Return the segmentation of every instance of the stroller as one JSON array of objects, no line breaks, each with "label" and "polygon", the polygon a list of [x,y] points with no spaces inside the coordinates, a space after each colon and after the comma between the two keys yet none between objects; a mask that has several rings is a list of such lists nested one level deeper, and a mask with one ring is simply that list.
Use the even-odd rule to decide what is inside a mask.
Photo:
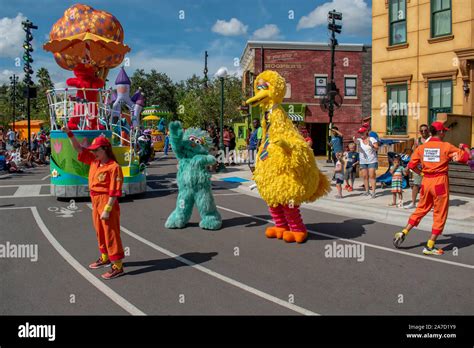
[{"label": "stroller", "polygon": [[[402,153],[388,152],[387,155],[389,163],[389,167],[385,173],[376,178],[376,182],[377,182],[381,183],[382,187],[383,188],[391,186],[392,176],[390,172],[390,168],[393,164],[393,158],[397,155],[399,155],[401,159],[401,165],[405,168],[406,168],[410,160],[410,156],[406,154]],[[409,185],[409,177],[408,175],[403,178],[402,188],[405,189],[410,186]]]}]

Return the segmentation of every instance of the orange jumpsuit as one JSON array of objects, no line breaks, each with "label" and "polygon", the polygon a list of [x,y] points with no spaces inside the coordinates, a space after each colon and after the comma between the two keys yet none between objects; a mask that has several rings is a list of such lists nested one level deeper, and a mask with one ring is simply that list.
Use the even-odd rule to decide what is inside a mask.
[{"label": "orange jumpsuit", "polygon": [[86,164],[90,165],[89,176],[89,186],[93,209],[92,214],[93,223],[96,231],[100,252],[108,255],[111,262],[124,259],[124,252],[120,235],[120,209],[118,201],[116,199],[108,220],[102,220],[100,217],[110,197],[120,197],[122,193],[123,174],[121,168],[116,162],[112,160],[102,165],[89,150],[85,149],[78,155],[78,160]]},{"label": "orange jumpsuit", "polygon": [[428,141],[416,148],[407,167],[413,169],[421,165],[423,176],[420,192],[420,200],[416,210],[410,217],[408,223],[413,226],[417,226],[425,215],[433,208],[433,217],[432,234],[438,235],[442,233],[446,222],[449,206],[449,188],[448,165],[451,160],[462,163],[467,163],[469,156],[465,151],[458,148],[447,142],[442,142],[438,137],[431,137]]}]

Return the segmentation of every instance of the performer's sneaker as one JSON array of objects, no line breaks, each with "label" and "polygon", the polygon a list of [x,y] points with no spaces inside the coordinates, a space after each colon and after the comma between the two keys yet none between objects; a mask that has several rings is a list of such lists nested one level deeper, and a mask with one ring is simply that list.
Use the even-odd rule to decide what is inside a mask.
[{"label": "performer's sneaker", "polygon": [[124,274],[124,272],[123,267],[119,268],[115,265],[112,265],[111,270],[101,275],[102,278],[107,280],[116,278]]},{"label": "performer's sneaker", "polygon": [[101,257],[97,260],[97,261],[93,263],[88,266],[91,269],[96,269],[109,266],[111,263],[110,259],[104,262]]},{"label": "performer's sneaker", "polygon": [[444,253],[445,252],[441,249],[435,247],[431,248],[425,247],[423,250],[423,254],[428,255],[443,255]]},{"label": "performer's sneaker", "polygon": [[394,237],[393,242],[394,246],[398,249],[404,241],[406,237],[406,234],[402,232],[397,232]]}]

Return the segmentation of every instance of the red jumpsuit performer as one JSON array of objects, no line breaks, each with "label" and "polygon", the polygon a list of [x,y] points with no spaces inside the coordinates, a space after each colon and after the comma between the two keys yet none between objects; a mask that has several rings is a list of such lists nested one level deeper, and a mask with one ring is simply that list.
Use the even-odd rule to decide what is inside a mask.
[{"label": "red jumpsuit performer", "polygon": [[418,225],[423,217],[433,209],[433,218],[432,233],[423,252],[426,255],[442,255],[444,252],[434,246],[437,238],[442,233],[447,219],[449,206],[449,188],[448,165],[451,160],[461,163],[467,163],[471,157],[468,145],[462,144],[458,148],[447,142],[442,142],[448,128],[445,128],[442,122],[433,122],[430,127],[431,137],[423,144],[417,147],[414,152],[408,165],[408,168],[420,174],[420,170],[417,165],[422,165],[421,175],[423,176],[420,192],[421,197],[416,210],[410,217],[406,226],[402,231],[395,234],[394,241],[395,248],[399,248],[412,228]]},{"label": "red jumpsuit performer", "polygon": [[118,199],[122,193],[123,174],[121,168],[117,162],[112,150],[109,140],[103,136],[96,137],[90,146],[86,148],[82,147],[69,129],[64,126],[63,131],[66,132],[72,144],[78,153],[78,160],[89,165],[90,165],[89,176],[88,180],[92,205],[92,217],[97,236],[98,244],[101,255],[97,261],[89,265],[89,268],[94,269],[101,268],[112,264],[111,270],[103,274],[101,278],[108,279],[112,279],[121,276],[124,272],[122,262],[124,256],[124,252],[120,235],[120,209]]}]

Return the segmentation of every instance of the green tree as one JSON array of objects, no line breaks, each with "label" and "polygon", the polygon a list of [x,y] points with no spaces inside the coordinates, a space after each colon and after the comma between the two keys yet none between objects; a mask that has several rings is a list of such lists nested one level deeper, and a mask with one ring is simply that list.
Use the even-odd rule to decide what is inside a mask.
[{"label": "green tree", "polygon": [[153,69],[148,74],[142,69],[137,69],[133,74],[131,78],[132,83],[131,88],[132,93],[140,87],[145,96],[147,106],[148,105],[159,105],[165,109],[170,111],[175,114],[177,109],[178,104],[176,96],[176,87],[168,76],[164,73],[160,73]]},{"label": "green tree", "polygon": [[[220,103],[221,83],[219,79],[214,79],[208,82],[208,87],[204,88],[204,79],[194,75],[191,78],[176,84],[178,103],[178,117],[183,123],[185,128],[193,126],[200,127],[205,127],[211,123],[220,126]],[[234,76],[230,76],[224,80],[224,94],[225,98],[224,111],[224,125],[231,125],[240,115],[238,108],[242,103],[243,100],[241,88],[241,79]]]},{"label": "green tree", "polygon": [[46,68],[42,67],[37,70],[36,76],[38,80],[36,87],[37,87],[37,97],[34,103],[34,111],[36,119],[49,120],[49,109],[47,97],[47,90],[53,89],[54,85],[51,80],[49,72]]},{"label": "green tree", "polygon": [[[0,86],[0,124],[6,127],[13,121],[13,88],[11,88],[10,84],[4,84]],[[20,120],[24,118],[24,96],[23,92],[25,87],[24,83],[20,80],[16,85],[15,102],[15,107],[16,121]]]}]

